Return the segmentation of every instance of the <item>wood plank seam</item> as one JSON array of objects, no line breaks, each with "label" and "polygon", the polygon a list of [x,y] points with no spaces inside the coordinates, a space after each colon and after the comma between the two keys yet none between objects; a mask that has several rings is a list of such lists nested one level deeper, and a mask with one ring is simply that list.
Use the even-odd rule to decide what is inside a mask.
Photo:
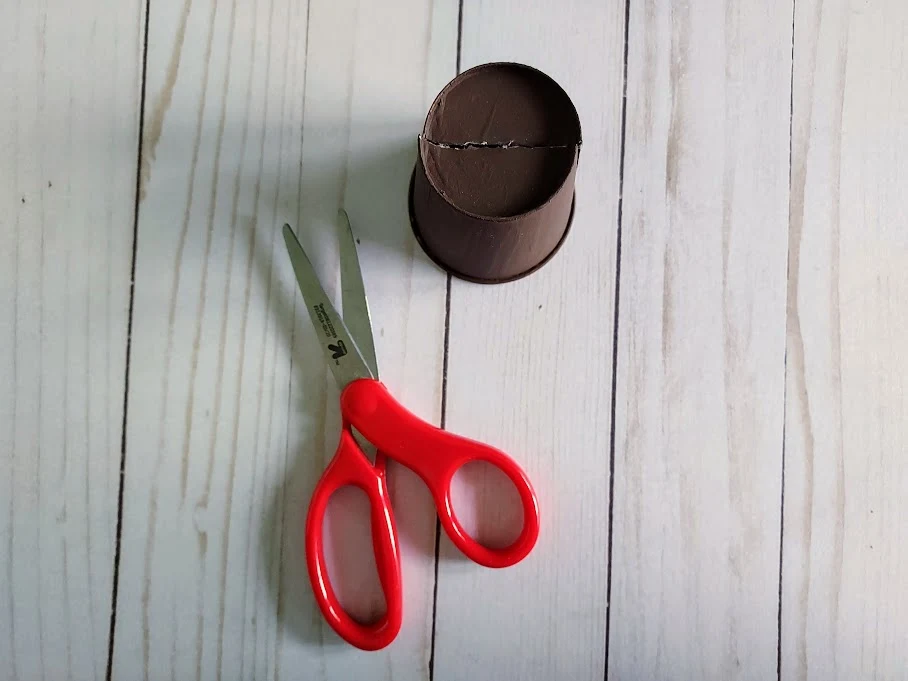
[{"label": "wood plank seam", "polygon": [[127,439],[127,424],[129,393],[129,378],[135,284],[138,226],[141,197],[143,147],[148,44],[148,35],[150,0],[144,0],[144,16],[142,62],[139,104],[139,119],[137,141],[136,174],[131,257],[125,357],[124,385],[117,501],[117,515],[115,536],[110,621],[108,639],[108,652],[105,676],[106,681],[111,681],[112,675],[117,605],[122,527],[122,520]]},{"label": "wood plank seam", "polygon": [[[779,558],[777,621],[777,681],[782,680],[782,635],[783,599],[784,541],[785,509],[785,484],[786,442],[788,379],[788,345],[786,341],[783,357],[783,376],[781,454],[780,495]],[[790,231],[791,219],[792,172],[794,102],[794,68],[796,33],[795,29],[797,0],[792,0],[792,17],[789,90],[789,165],[788,182],[789,212],[788,221]],[[791,242],[789,234],[786,252],[786,302],[789,298]],[[784,323],[786,340],[788,336],[789,316],[786,312]]]},{"label": "wood plank seam", "polygon": [[612,362],[609,450],[609,486],[607,537],[607,561],[604,660],[603,680],[609,681],[609,663],[611,616],[612,564],[614,507],[614,486],[615,468],[618,344],[620,316],[620,294],[623,220],[623,200],[626,142],[627,96],[629,35],[631,2],[625,0],[622,90],[618,183],[615,274],[614,313]]},{"label": "wood plank seam", "polygon": [[[440,426],[443,430],[446,425],[450,327],[452,274],[446,274],[445,320],[444,328]],[[432,621],[430,637],[430,647],[428,667],[429,681],[434,681],[436,627],[441,531],[440,521],[436,517],[435,528],[434,557],[434,577],[432,603]],[[464,0],[458,1],[456,59],[455,75],[461,74],[463,25],[463,14]]]}]

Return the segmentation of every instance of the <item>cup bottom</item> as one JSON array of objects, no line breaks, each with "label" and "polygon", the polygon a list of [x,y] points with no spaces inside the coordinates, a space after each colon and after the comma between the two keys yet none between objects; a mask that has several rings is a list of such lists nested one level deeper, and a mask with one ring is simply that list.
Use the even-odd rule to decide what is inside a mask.
[{"label": "cup bottom", "polygon": [[525,271],[506,278],[479,278],[454,269],[443,261],[428,247],[421,234],[414,210],[413,197],[416,167],[410,177],[408,195],[408,208],[410,224],[415,238],[423,251],[440,269],[457,278],[474,283],[491,285],[512,282],[525,277],[537,271],[550,261],[558,252],[569,234],[573,220],[576,202],[576,189],[573,193],[570,212],[564,232],[555,247],[538,263]]}]

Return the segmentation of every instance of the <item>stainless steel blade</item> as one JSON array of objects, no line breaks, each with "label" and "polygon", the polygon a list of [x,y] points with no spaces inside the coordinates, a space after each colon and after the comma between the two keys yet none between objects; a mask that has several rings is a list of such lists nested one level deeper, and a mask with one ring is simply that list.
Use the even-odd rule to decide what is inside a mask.
[{"label": "stainless steel blade", "polygon": [[343,318],[365,361],[376,379],[379,375],[370,314],[362,273],[358,257],[356,242],[346,211],[340,210],[338,215],[339,227],[338,231],[339,243]]},{"label": "stainless steel blade", "polygon": [[375,378],[340,315],[334,307],[322,286],[311,263],[289,225],[284,224],[283,233],[288,252],[300,289],[318,338],[325,352],[326,360],[341,389],[352,381],[361,378]]}]

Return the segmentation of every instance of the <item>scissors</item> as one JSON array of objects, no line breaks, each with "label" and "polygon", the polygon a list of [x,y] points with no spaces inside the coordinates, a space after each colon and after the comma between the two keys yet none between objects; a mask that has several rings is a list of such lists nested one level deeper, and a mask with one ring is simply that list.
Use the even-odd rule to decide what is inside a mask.
[{"label": "scissors", "polygon": [[[353,234],[345,211],[339,211],[342,299],[346,324],[321,285],[311,262],[288,224],[282,230],[295,275],[328,364],[341,389],[340,400],[342,427],[336,452],[314,489],[306,518],[305,547],[308,572],[316,600],[325,619],[340,637],[362,650],[377,650],[388,646],[398,634],[403,616],[400,551],[386,477],[386,456],[416,472],[431,492],[440,521],[454,545],[475,563],[494,568],[510,567],[523,559],[535,545],[539,529],[537,499],[527,475],[510,457],[496,448],[444,431],[408,412],[379,380],[369,312]],[[356,621],[344,611],[330,582],[324,553],[323,522],[330,496],[344,486],[356,486],[365,492],[369,500],[373,549],[380,582],[386,600],[386,613],[369,625]],[[523,529],[511,546],[498,549],[487,548],[470,537],[457,518],[452,506],[451,481],[457,470],[470,461],[483,461],[500,469],[516,487],[523,509]],[[353,428],[377,449],[374,463],[367,457],[353,433]]]}]

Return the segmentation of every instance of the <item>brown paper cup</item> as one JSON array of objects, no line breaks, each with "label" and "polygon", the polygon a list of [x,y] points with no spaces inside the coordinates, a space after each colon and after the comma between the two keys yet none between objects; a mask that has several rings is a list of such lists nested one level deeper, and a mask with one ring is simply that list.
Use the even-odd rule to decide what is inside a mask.
[{"label": "brown paper cup", "polygon": [[499,283],[515,280],[537,270],[554,255],[567,236],[573,213],[574,183],[581,143],[580,119],[569,97],[552,78],[528,66],[511,63],[495,63],[478,66],[459,75],[443,89],[430,108],[418,145],[418,156],[410,187],[410,217],[415,236],[429,257],[453,276],[480,283]]}]

